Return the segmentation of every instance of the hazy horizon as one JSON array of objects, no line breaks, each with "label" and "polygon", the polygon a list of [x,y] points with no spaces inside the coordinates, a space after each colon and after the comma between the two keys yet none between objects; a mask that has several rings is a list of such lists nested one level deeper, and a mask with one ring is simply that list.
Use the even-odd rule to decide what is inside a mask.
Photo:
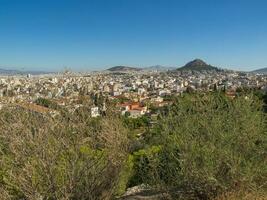
[{"label": "hazy horizon", "polygon": [[97,0],[86,1],[82,0],[51,0],[41,1],[27,0],[23,1],[17,0],[0,0],[0,68],[22,70],[59,71],[67,67],[76,71],[103,70],[113,66],[122,65],[138,67],[144,67],[156,65],[179,67],[196,58],[202,59],[209,64],[222,68],[247,71],[267,67],[267,42],[266,38],[267,32],[267,2],[263,0],[240,0],[232,1],[228,0],[217,2],[209,0],[198,1],[194,0],[167,1],[161,0],[115,0],[111,1]]},{"label": "hazy horizon", "polygon": [[[11,70],[26,71],[30,71],[35,72],[33,71],[39,72],[37,71],[44,72],[62,72],[66,70],[69,70],[75,72],[86,72],[99,71],[103,71],[113,67],[120,66],[132,67],[136,68],[140,68],[142,69],[157,66],[158,64],[147,66],[141,66],[125,65],[121,65],[119,64],[117,65],[97,67],[79,68],[72,67],[70,66],[58,67],[53,69],[51,68],[43,68],[45,69],[39,68],[34,68],[20,67],[0,66],[0,70]],[[231,70],[248,72],[261,69],[265,69],[267,67],[253,67],[249,69],[242,69],[242,67],[222,67],[213,65],[211,65],[222,69]],[[178,66],[160,65],[158,66],[169,68],[179,68],[185,65],[187,63],[183,63],[185,64]],[[208,63],[206,64],[210,64],[212,63]]]}]

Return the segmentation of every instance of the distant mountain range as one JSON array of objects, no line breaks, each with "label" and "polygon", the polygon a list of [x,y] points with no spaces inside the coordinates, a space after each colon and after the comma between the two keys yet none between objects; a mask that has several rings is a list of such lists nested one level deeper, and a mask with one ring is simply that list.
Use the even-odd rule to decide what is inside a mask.
[{"label": "distant mountain range", "polygon": [[106,70],[113,72],[117,72],[120,71],[120,72],[135,71],[139,71],[143,69],[134,67],[123,66],[116,66],[112,67]]},{"label": "distant mountain range", "polygon": [[[166,66],[156,65],[142,68],[125,66],[118,66],[112,67],[106,70],[106,71],[115,72],[130,72],[151,71],[163,71],[161,72],[168,71],[176,70],[181,71],[185,71],[189,70],[196,71],[209,70],[213,70],[217,71],[221,69],[214,66],[208,64],[202,60],[200,59],[196,59],[194,60],[189,62],[185,65],[184,66],[179,68]],[[21,70],[5,69],[0,67],[0,75],[23,75],[30,74],[35,75],[46,74],[50,74],[54,72],[36,71],[27,71]],[[263,69],[259,69],[252,71],[250,72],[252,73],[256,73],[267,74],[267,68],[261,68]]]},{"label": "distant mountain range", "polygon": [[259,69],[252,71],[252,73],[258,73],[263,74],[267,74],[267,68],[263,68]]},{"label": "distant mountain range", "polygon": [[148,71],[167,71],[176,69],[176,67],[171,67],[159,65],[154,65],[156,66],[145,67],[147,68],[142,68],[143,70]]},{"label": "distant mountain range", "polygon": [[194,59],[196,60],[191,61],[182,67],[178,68],[174,67],[166,67],[159,65],[152,66],[144,68],[140,68],[124,66],[117,66],[107,69],[109,71],[114,72],[118,72],[118,71],[122,72],[137,71],[142,71],[140,70],[147,71],[164,71],[175,70],[184,71],[191,70],[195,71],[210,70],[219,70],[218,68],[208,64],[203,61],[204,60],[198,59]]},{"label": "distant mountain range", "polygon": [[12,70],[0,69],[0,74],[8,75],[17,74],[20,72],[16,70]]},{"label": "distant mountain range", "polygon": [[36,71],[29,71],[15,70],[11,70],[0,68],[0,75],[23,75],[30,74],[34,75],[47,74],[52,73],[52,72]]},{"label": "distant mountain range", "polygon": [[108,69],[107,70],[107,71],[116,72],[125,72],[142,71],[164,71],[173,70],[176,68],[174,67],[167,67],[159,65],[155,65],[155,66],[146,67],[142,68],[133,67],[125,66],[118,66],[112,67]]},{"label": "distant mountain range", "polygon": [[217,70],[215,71],[219,70],[218,68],[208,64],[202,60],[200,59],[196,59],[194,60],[189,62],[185,65],[184,66],[177,69],[177,70],[181,71],[190,70],[194,71],[211,70]]}]

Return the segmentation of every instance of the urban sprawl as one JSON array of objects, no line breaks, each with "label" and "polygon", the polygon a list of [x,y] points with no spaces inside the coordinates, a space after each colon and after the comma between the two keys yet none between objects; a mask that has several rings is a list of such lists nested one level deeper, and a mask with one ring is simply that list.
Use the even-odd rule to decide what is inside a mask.
[{"label": "urban sprawl", "polygon": [[[152,114],[149,105],[153,105],[155,109],[172,103],[170,96],[182,95],[188,92],[200,91],[207,92],[217,90],[223,90],[227,96],[234,99],[237,89],[241,87],[254,88],[267,91],[267,75],[222,70],[220,71],[206,71],[167,71],[163,72],[155,71],[144,71],[110,72],[78,73],[66,72],[57,74],[17,76],[0,76],[0,109],[6,106],[12,106],[43,114],[57,115],[57,111],[37,103],[37,99],[47,99],[60,106],[62,106],[72,112],[85,105],[80,102],[85,97],[91,100],[90,108],[92,117],[96,117],[100,116],[105,112],[106,108],[105,102],[110,101],[116,101],[116,110],[123,115],[127,115],[134,118],[147,114]],[[99,98],[104,99],[101,103],[97,102]]]}]

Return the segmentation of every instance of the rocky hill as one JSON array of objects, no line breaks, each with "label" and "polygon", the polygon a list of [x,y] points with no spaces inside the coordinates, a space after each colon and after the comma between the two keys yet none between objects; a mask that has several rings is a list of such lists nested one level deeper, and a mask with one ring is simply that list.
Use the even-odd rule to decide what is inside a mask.
[{"label": "rocky hill", "polygon": [[176,70],[191,70],[195,71],[210,70],[218,70],[218,68],[208,64],[202,60],[200,59],[196,59],[192,61],[191,61],[182,67],[181,67]]}]

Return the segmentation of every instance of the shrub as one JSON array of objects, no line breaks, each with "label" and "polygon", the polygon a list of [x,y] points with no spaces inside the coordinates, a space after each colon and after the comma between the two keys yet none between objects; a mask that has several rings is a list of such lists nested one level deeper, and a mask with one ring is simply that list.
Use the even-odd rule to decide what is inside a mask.
[{"label": "shrub", "polygon": [[38,98],[35,102],[36,104],[42,106],[52,109],[56,109],[56,110],[60,108],[60,106],[56,103],[48,99],[42,98]]},{"label": "shrub", "polygon": [[[92,121],[92,119],[87,117],[78,121],[68,120],[74,117],[72,116],[64,118],[53,118],[45,117],[31,113],[14,110],[1,111],[0,116],[0,192],[4,195],[3,199],[28,199],[26,200],[46,199],[50,200],[57,199],[71,200],[72,199],[110,199],[115,192],[118,182],[119,174],[127,157],[126,151],[128,147],[127,132],[119,119],[114,116],[104,118],[98,121]],[[92,123],[95,124],[92,129]]]},{"label": "shrub", "polygon": [[147,167],[151,170],[153,180],[149,180],[150,184],[166,190],[173,191],[181,190],[191,195],[196,199],[208,199],[231,190],[237,190],[240,188],[252,188],[256,190],[266,184],[267,171],[266,154],[267,129],[266,124],[266,116],[262,111],[262,105],[259,100],[251,96],[247,98],[241,96],[233,100],[229,99],[222,94],[218,93],[212,94],[203,94],[187,95],[177,100],[170,109],[169,113],[161,119],[158,126],[155,130],[156,143],[162,145],[162,149],[160,153],[148,159]]}]

